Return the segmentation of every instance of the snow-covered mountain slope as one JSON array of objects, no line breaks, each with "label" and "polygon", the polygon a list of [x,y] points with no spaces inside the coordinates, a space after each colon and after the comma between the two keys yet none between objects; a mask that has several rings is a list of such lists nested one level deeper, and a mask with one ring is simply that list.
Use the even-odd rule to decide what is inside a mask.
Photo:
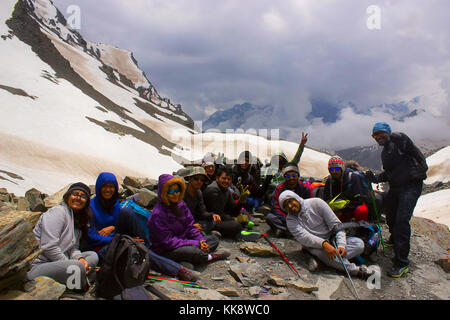
[{"label": "snow-covered mountain slope", "polygon": [[[279,148],[292,158],[297,148],[297,144],[283,141],[270,141],[264,138],[247,135],[199,134],[193,130],[193,120],[177,105],[172,104],[169,99],[161,97],[142,71],[130,52],[104,44],[96,44],[86,41],[79,33],[68,26],[63,16],[49,0],[1,0],[0,5],[0,145],[0,186],[20,195],[34,186],[45,193],[53,193],[69,183],[80,181],[93,185],[98,174],[103,171],[114,172],[120,179],[127,175],[156,178],[163,173],[170,173],[180,168],[181,161],[199,159],[207,152],[223,152],[230,158],[234,158],[247,147],[264,161]],[[300,167],[305,175],[322,176],[326,174],[326,163],[328,156],[306,149]]]}]

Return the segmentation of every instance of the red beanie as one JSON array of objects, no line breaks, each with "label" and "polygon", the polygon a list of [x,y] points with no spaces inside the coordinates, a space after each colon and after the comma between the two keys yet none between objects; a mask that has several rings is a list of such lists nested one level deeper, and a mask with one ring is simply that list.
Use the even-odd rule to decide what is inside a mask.
[{"label": "red beanie", "polygon": [[339,167],[343,169],[345,168],[344,162],[342,158],[338,156],[334,156],[329,160],[328,164],[328,168],[335,167]]}]

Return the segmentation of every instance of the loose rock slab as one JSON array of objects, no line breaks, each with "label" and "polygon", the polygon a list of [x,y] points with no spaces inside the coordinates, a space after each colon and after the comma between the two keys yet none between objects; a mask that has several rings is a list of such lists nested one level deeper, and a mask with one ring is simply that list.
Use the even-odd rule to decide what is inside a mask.
[{"label": "loose rock slab", "polygon": [[262,286],[268,281],[269,277],[268,275],[258,262],[253,263],[237,263],[230,265],[229,270],[231,274],[237,281],[241,281],[243,285],[249,287],[258,286]]},{"label": "loose rock slab", "polygon": [[287,283],[287,287],[291,287],[299,290],[306,293],[310,293],[319,289],[317,285],[315,285],[309,284],[300,279],[294,281],[290,281]]},{"label": "loose rock slab", "polygon": [[251,256],[262,257],[270,257],[277,256],[278,254],[272,247],[265,245],[257,243],[251,242],[244,242],[240,247],[241,250],[247,254]]},{"label": "loose rock slab", "polygon": [[331,300],[331,296],[336,292],[342,283],[344,278],[342,276],[334,275],[336,276],[331,275],[327,275],[327,277],[320,277],[316,285],[320,289],[312,294],[316,295],[319,300]]}]

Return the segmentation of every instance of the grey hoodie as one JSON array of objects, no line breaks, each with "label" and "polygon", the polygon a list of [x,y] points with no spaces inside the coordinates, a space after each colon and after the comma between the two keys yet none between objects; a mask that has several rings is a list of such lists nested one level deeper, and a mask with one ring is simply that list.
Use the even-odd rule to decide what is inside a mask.
[{"label": "grey hoodie", "polygon": [[59,261],[63,260],[78,259],[82,257],[81,253],[79,249],[79,244],[81,236],[81,230],[74,228],[73,212],[64,201],[61,204],[42,214],[33,231],[40,246],[42,252],[34,262],[33,265],[42,263]]},{"label": "grey hoodie", "polygon": [[[300,244],[305,247],[322,249],[323,240],[329,240],[333,234],[332,229],[341,223],[334,213],[327,204],[326,202],[319,198],[312,198],[304,200],[292,191],[287,190],[280,194],[279,200],[281,209],[285,211],[284,206],[285,200],[292,198],[296,199],[301,204],[301,211],[297,214],[288,214],[287,219],[287,226],[289,231]],[[336,235],[336,240],[338,247],[346,248],[346,235],[344,231],[339,231]]]}]

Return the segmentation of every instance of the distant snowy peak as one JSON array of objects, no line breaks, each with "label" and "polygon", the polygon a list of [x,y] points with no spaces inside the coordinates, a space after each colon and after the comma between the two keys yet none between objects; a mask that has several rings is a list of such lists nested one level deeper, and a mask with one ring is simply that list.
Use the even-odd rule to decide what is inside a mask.
[{"label": "distant snowy peak", "polygon": [[408,101],[402,101],[394,103],[384,103],[367,107],[356,106],[353,102],[344,103],[340,102],[336,110],[342,109],[348,107],[350,107],[355,113],[360,114],[370,115],[374,113],[383,113],[387,114],[391,116],[393,120],[402,122],[409,118],[414,117],[426,112],[427,106],[427,97],[423,96],[418,96]]},{"label": "distant snowy peak", "polygon": [[[403,101],[396,103],[385,103],[368,107],[360,107],[351,102],[333,102],[321,97],[310,97],[311,108],[311,112],[306,116],[306,120],[312,122],[316,119],[320,118],[325,123],[331,124],[337,122],[340,118],[340,114],[343,109],[350,108],[357,114],[371,115],[375,113],[384,113],[390,115],[393,120],[403,122],[409,118],[416,117],[426,112],[427,106],[427,97],[423,96],[419,96],[409,101]],[[276,123],[279,118],[275,113],[275,108],[272,106],[267,106],[261,107],[247,102],[242,104],[238,104],[228,109],[218,111],[211,115],[203,124],[203,129],[207,129],[216,128],[220,130],[229,128],[234,129],[240,128],[247,129],[252,127],[265,128],[270,128],[285,127],[286,119],[282,119],[283,123]]]},{"label": "distant snowy peak", "polygon": [[216,129],[222,130],[227,129],[236,129],[240,128],[244,129],[253,128],[269,128],[270,124],[268,123],[272,116],[274,111],[274,106],[256,106],[247,102],[242,104],[237,104],[229,109],[217,111],[208,118],[203,124],[203,130]]}]

